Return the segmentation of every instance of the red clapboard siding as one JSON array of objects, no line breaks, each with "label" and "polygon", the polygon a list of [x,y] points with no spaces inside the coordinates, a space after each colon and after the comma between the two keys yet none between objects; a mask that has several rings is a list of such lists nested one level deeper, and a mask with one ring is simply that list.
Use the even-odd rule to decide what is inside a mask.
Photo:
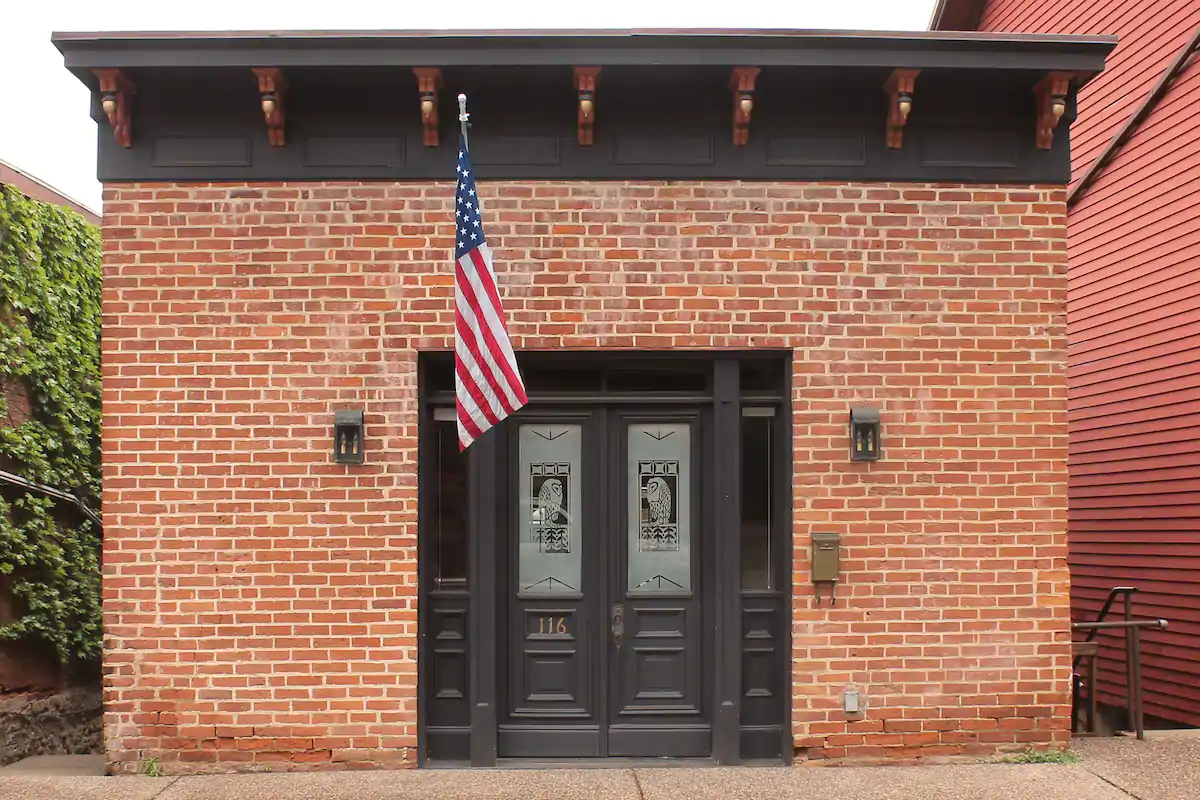
[{"label": "red clapboard siding", "polygon": [[1149,91],[1200,20],[1200,5],[1193,0],[990,0],[981,22],[979,30],[995,31],[1117,35],[1121,43],[1107,61],[1106,69],[1083,89],[1079,98],[1079,120],[1072,128],[1072,164],[1076,178],[1091,163]]},{"label": "red clapboard siding", "polygon": [[[1200,727],[1200,447],[1200,247],[1200,56],[1194,56],[1152,112],[1075,205],[1069,216],[1069,288],[1068,295],[1070,447],[1069,539],[1073,616],[1079,620],[1094,618],[1112,585],[1138,585],[1137,614],[1167,618],[1169,630],[1147,634],[1143,650],[1147,713]],[[1079,94],[1079,118],[1071,128],[1073,170],[1077,180],[1144,98],[1200,23],[1200,2],[1188,0],[990,0],[980,30],[1117,35],[1120,41],[1105,71]],[[1102,640],[1101,700],[1125,704],[1123,638],[1107,633]]]}]

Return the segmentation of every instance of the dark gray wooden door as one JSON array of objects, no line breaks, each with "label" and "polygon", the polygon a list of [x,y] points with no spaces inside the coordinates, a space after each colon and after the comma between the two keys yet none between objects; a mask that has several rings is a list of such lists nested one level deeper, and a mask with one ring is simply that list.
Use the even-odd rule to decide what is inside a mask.
[{"label": "dark gray wooden door", "polygon": [[505,702],[500,715],[498,754],[501,758],[704,757],[711,753],[711,729],[705,701],[710,642],[706,636],[701,502],[706,482],[702,456],[704,433],[700,411],[642,412],[597,408],[524,413],[511,422],[508,438],[510,519],[505,580],[499,581],[507,632],[499,666]]},{"label": "dark gray wooden door", "polygon": [[700,501],[704,487],[699,450],[701,434],[698,414],[637,414],[613,412],[610,428],[611,507],[620,511],[608,526],[610,558],[610,648],[608,751],[609,756],[702,757],[711,752],[711,729],[704,710],[706,652],[703,619],[701,555],[702,551]]}]

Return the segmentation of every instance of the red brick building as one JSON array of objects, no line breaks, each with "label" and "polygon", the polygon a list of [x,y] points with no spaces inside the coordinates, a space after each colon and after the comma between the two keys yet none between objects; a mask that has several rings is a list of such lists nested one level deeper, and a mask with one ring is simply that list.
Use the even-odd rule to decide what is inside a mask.
[{"label": "red brick building", "polygon": [[[734,32],[57,35],[68,66],[93,89],[105,199],[105,425],[106,737],[111,770],[131,771],[153,756],[169,770],[506,763],[521,758],[700,757],[717,761],[968,756],[1067,742],[1070,679],[1065,516],[1065,206],[1075,91],[1101,68],[1113,42],[1097,38]],[[459,90],[471,98],[472,150],[505,311],[532,403],[459,455],[453,419],[452,203]],[[365,412],[364,464],[335,460],[336,411]],[[852,408],[864,419],[878,459],[851,447]],[[811,564],[815,533],[840,536]]]},{"label": "red brick building", "polygon": [[[31,689],[42,690],[59,688],[64,682],[65,674],[57,654],[31,641],[0,641],[0,696]],[[69,209],[80,215],[90,224],[99,226],[101,221],[99,215],[36,177],[8,162],[0,160],[0,190],[8,185],[27,198]],[[29,420],[33,412],[33,397],[27,381],[0,379],[0,391],[4,394],[5,414],[0,420],[0,427],[17,427]],[[0,624],[12,623],[24,613],[20,605],[12,595],[10,583],[0,584]],[[12,464],[4,464],[0,469],[0,491],[12,491],[14,498],[31,489],[25,478],[10,471]],[[0,228],[0,236],[7,235],[8,220]]]},{"label": "red brick building", "polygon": [[[1137,586],[1137,612],[1169,621],[1168,630],[1146,632],[1143,653],[1146,713],[1172,723],[1200,727],[1200,527],[1196,499],[1200,486],[1193,425],[1188,421],[1200,406],[1200,295],[1194,288],[1200,273],[1200,123],[1194,111],[1200,101],[1200,5],[1188,0],[1078,4],[1059,0],[946,0],[934,22],[941,29],[1115,35],[1120,41],[1105,72],[1079,94],[1079,120],[1072,128],[1072,182],[1069,195],[1070,481],[1070,556],[1073,613],[1078,620],[1094,620],[1112,586]],[[1126,706],[1125,653],[1121,635],[1102,636],[1099,699],[1114,706]]]},{"label": "red brick building", "polygon": [[0,185],[10,185],[29,198],[71,209],[93,225],[99,225],[101,221],[99,216],[92,210],[60,192],[36,177],[7,162],[0,160]]}]

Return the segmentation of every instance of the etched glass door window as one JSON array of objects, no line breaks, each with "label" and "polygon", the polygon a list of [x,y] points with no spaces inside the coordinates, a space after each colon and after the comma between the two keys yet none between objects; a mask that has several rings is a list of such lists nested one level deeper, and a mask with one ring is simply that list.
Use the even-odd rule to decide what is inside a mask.
[{"label": "etched glass door window", "polygon": [[691,438],[691,426],[679,423],[631,424],[628,429],[628,590],[635,592],[678,592],[691,590]]},{"label": "etched glass door window", "polygon": [[519,496],[517,500],[519,547],[518,561],[519,595],[579,593],[581,585],[581,501],[580,472],[582,429],[581,425],[522,425],[519,431]]}]

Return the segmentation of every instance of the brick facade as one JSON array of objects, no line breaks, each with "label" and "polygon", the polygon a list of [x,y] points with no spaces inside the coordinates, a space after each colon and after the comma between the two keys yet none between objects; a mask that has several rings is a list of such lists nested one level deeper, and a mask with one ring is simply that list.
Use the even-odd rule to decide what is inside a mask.
[{"label": "brick facade", "polygon": [[[754,183],[485,183],[485,218],[516,348],[792,348],[794,467],[793,733],[799,756],[849,758],[973,755],[1068,741],[1069,691],[1065,459],[1065,192],[1061,187]],[[452,346],[451,185],[338,183],[247,185],[109,185],[105,190],[104,380],[106,739],[111,770],[136,771],[142,759],[158,757],[167,771],[415,765],[417,723],[416,352]],[[808,575],[808,534],[817,529],[843,533],[843,579],[836,607],[814,606]],[[367,409],[367,463],[360,467],[331,464],[328,449],[332,408],[362,404]],[[883,409],[883,461],[849,462],[846,417],[850,403],[869,400]],[[860,721],[847,721],[839,703],[847,684],[862,690],[867,708]]]}]

